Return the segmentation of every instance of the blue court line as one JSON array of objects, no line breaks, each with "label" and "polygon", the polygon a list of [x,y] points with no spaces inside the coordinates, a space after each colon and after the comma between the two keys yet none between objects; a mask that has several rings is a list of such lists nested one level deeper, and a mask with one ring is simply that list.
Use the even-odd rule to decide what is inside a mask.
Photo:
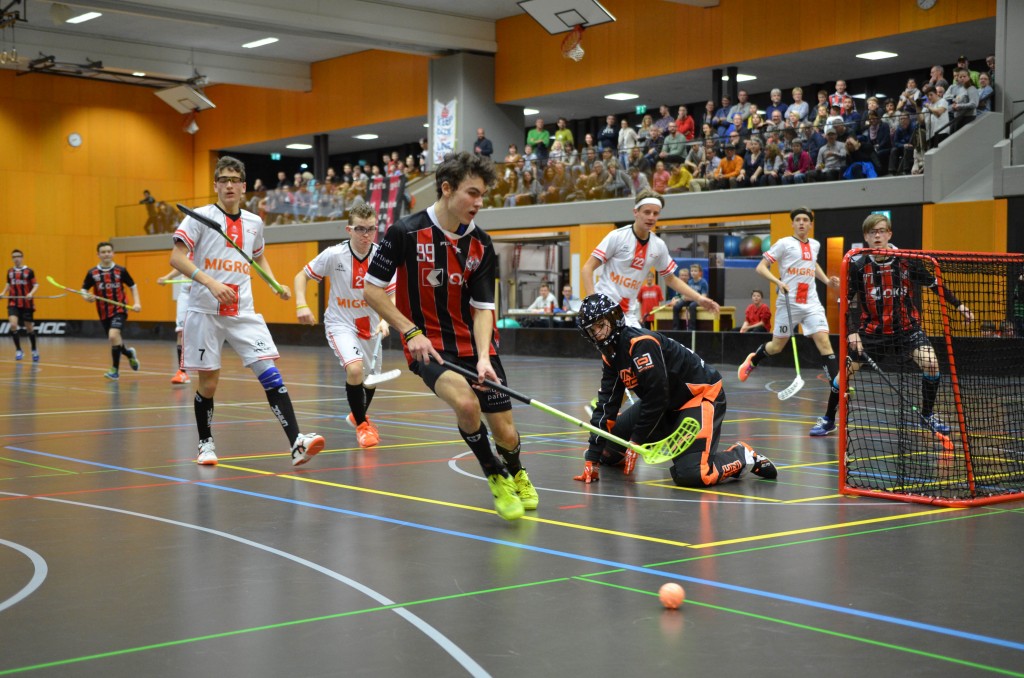
[{"label": "blue court line", "polygon": [[478,535],[413,522],[323,505],[225,486],[176,477],[22,448],[7,446],[9,450],[163,479],[264,499],[412,528],[435,533],[519,549],[597,565],[667,578],[818,609],[853,616],[1020,651],[1024,651],[1024,643],[972,633],[944,627],[777,593],[694,577],[648,567],[640,566]]}]

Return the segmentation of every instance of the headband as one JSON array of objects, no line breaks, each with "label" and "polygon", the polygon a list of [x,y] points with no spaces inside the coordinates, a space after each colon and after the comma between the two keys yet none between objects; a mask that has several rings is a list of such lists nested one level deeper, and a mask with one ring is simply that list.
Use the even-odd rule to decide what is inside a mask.
[{"label": "headband", "polygon": [[663,208],[663,204],[660,199],[652,197],[648,197],[641,200],[634,205],[634,210],[640,209],[642,206],[650,204],[651,205],[656,205]]}]

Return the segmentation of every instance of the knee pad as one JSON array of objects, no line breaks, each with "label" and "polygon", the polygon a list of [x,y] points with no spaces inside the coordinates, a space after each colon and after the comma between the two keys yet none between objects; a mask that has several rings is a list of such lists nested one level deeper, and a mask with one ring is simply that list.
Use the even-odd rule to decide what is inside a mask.
[{"label": "knee pad", "polygon": [[[256,374],[261,384],[265,390],[273,390],[282,388],[284,385],[282,376],[276,367],[271,363],[269,367],[266,367],[258,372],[256,372],[256,365],[251,366]],[[270,361],[260,361],[260,363],[268,362]]]},{"label": "knee pad", "polygon": [[922,374],[922,378],[927,381],[934,383],[937,383],[941,381],[942,377],[941,373],[933,376],[926,374]]}]

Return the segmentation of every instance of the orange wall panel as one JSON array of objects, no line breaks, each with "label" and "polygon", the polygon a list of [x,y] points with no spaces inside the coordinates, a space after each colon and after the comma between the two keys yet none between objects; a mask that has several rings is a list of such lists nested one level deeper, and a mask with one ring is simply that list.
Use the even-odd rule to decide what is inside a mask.
[{"label": "orange wall panel", "polygon": [[1003,253],[1007,251],[1007,200],[989,200],[988,201],[930,204],[923,205],[922,224],[922,249],[976,252],[998,252]]}]

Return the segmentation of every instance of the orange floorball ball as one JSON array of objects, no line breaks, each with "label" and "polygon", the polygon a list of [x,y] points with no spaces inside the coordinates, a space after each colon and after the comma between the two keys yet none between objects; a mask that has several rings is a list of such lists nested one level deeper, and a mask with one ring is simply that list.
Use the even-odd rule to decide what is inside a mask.
[{"label": "orange floorball ball", "polygon": [[682,586],[676,583],[665,583],[659,590],[659,598],[664,607],[668,609],[676,609],[680,607],[684,601],[685,597],[685,592]]}]

